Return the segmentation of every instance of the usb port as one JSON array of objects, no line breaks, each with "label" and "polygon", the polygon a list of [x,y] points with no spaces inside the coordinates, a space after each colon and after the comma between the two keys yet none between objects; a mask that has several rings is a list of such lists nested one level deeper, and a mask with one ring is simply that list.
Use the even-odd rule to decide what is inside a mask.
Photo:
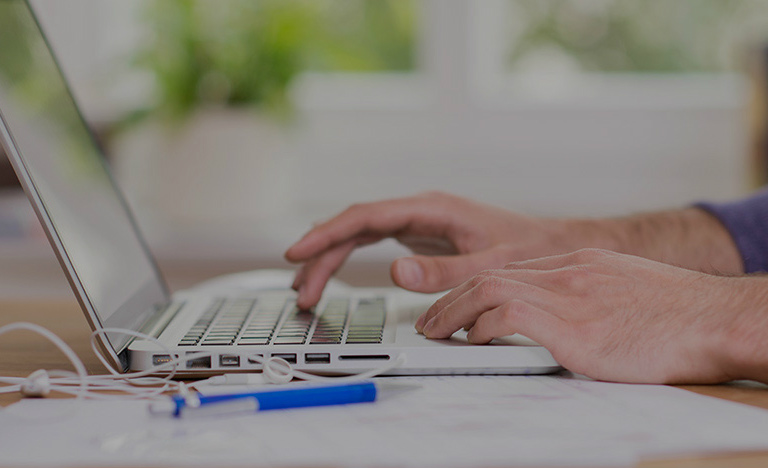
[{"label": "usb port", "polygon": [[154,366],[158,366],[169,362],[173,359],[172,358],[171,356],[167,354],[155,354],[157,355],[153,355],[153,359],[152,361]]},{"label": "usb port", "polygon": [[212,367],[211,362],[211,356],[206,356],[208,357],[203,357],[189,360],[186,367],[189,369],[202,368],[206,368],[210,369]]},{"label": "usb port", "polygon": [[271,357],[275,357],[284,359],[286,361],[291,364],[296,364],[297,362],[297,355],[294,353],[275,353],[277,354],[272,354]]},{"label": "usb port", "polygon": [[240,367],[240,357],[231,355],[221,355],[219,358],[219,363],[221,367]]},{"label": "usb port", "polygon": [[330,353],[307,353],[305,356],[305,363],[309,364],[320,363],[326,364],[330,363]]}]

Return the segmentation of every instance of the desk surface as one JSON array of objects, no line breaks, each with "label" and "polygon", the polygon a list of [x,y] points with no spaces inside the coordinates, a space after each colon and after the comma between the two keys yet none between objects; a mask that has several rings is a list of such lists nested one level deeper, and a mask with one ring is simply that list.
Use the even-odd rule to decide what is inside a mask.
[{"label": "desk surface", "polygon": [[[102,373],[101,365],[91,352],[88,342],[89,328],[76,302],[72,300],[38,301],[0,301],[0,326],[17,321],[27,321],[42,325],[52,330],[68,343],[83,360],[89,372]],[[0,375],[25,376],[39,368],[54,369],[66,369],[70,367],[65,357],[52,345],[43,339],[26,332],[16,332],[0,338]],[[761,385],[751,385],[746,383],[723,385],[683,386],[686,390],[768,409],[768,389]],[[768,452],[758,454],[650,462],[642,463],[642,467],[667,468],[720,467],[724,466],[749,468],[768,466]],[[0,394],[0,405],[4,406],[19,400],[18,395]]]}]

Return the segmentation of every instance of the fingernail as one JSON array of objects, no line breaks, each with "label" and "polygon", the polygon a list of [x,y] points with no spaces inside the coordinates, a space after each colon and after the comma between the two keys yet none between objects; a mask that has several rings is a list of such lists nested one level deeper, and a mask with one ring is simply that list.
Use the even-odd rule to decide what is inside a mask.
[{"label": "fingernail", "polygon": [[426,336],[428,336],[430,332],[434,325],[434,320],[436,319],[432,318],[424,327],[423,330],[423,334]]},{"label": "fingernail", "polygon": [[420,264],[415,260],[407,258],[397,260],[397,266],[398,276],[401,282],[404,285],[411,287],[417,287],[423,281],[424,273]]},{"label": "fingernail", "polygon": [[415,329],[420,332],[422,332],[425,320],[425,315],[420,315],[415,323]]}]

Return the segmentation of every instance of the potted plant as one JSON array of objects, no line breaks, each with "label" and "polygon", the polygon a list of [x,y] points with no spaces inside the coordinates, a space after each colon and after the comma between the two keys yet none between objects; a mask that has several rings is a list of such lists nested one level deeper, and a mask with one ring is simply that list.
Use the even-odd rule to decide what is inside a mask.
[{"label": "potted plant", "polygon": [[175,231],[180,225],[195,229],[225,224],[237,228],[275,216],[284,211],[291,199],[290,168],[291,161],[286,126],[292,116],[287,87],[301,69],[302,45],[310,28],[312,16],[309,4],[296,2],[163,0],[149,3],[146,12],[147,37],[137,57],[136,65],[149,72],[154,79],[155,95],[152,106],[133,114],[115,140],[113,148],[118,176],[150,229],[171,224]]}]

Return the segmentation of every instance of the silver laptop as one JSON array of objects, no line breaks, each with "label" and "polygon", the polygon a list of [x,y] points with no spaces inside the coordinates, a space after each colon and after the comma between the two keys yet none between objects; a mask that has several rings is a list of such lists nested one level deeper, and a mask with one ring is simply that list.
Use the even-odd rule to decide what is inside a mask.
[{"label": "silver laptop", "polygon": [[547,350],[520,336],[499,339],[486,346],[470,346],[461,331],[448,340],[428,340],[414,331],[413,322],[435,298],[389,289],[332,288],[313,311],[297,310],[294,293],[286,287],[262,290],[253,275],[263,279],[266,272],[208,282],[204,286],[170,294],[140,231],[113,180],[101,152],[84,121],[28,3],[23,0],[0,0],[0,139],[52,245],[92,328],[120,328],[144,332],[162,341],[167,351],[148,341],[109,333],[100,342],[105,353],[123,371],[148,369],[174,357],[206,352],[214,354],[188,361],[181,370],[186,374],[207,374],[234,371],[260,370],[259,358],[282,357],[301,370],[322,373],[349,373],[369,370],[405,357],[389,374],[433,374],[478,373],[536,374],[553,372],[561,369]]}]

